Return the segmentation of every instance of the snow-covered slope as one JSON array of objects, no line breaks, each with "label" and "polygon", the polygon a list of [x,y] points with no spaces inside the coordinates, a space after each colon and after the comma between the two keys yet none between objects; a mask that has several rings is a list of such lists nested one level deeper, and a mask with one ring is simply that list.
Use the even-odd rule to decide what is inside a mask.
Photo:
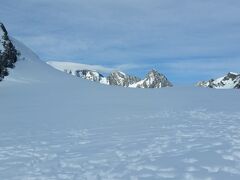
[{"label": "snow-covered slope", "polygon": [[39,179],[43,180],[80,179],[88,180],[107,179],[178,179],[199,179],[204,180],[211,179],[224,180],[228,179],[235,180],[240,179],[240,128],[239,124],[240,118],[239,108],[240,104],[239,90],[219,91],[206,88],[179,88],[175,87],[149,90],[145,89],[118,88],[111,86],[106,86],[74,77],[53,69],[41,60],[30,50],[20,43],[14,40],[14,44],[21,53],[21,56],[10,74],[0,85],[0,179],[13,180]]},{"label": "snow-covered slope", "polygon": [[107,79],[103,75],[96,71],[99,70],[108,71],[108,69],[104,69],[104,67],[96,65],[89,65],[77,63],[69,62],[47,61],[49,62],[46,63],[56,69],[61,71],[75,76],[80,77],[84,79],[96,82],[99,82],[103,84],[108,84]]},{"label": "snow-covered slope", "polygon": [[206,87],[220,89],[227,89],[240,88],[240,74],[232,72],[231,72],[226,75],[222,77],[216,79],[212,79],[208,81],[202,81],[197,83],[197,86],[202,87]]}]

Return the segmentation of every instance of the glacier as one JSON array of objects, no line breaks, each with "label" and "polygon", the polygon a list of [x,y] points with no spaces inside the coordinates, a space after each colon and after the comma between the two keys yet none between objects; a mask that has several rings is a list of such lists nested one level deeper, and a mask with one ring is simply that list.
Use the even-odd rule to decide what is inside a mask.
[{"label": "glacier", "polygon": [[54,69],[39,59],[37,55],[21,43],[13,39],[14,44],[21,53],[15,68],[10,70],[10,74],[0,84],[0,179],[7,180],[30,180],[81,179],[85,180],[114,179],[154,179],[219,180],[234,179],[238,180],[240,176],[240,98],[238,90],[221,90],[193,87],[177,87],[158,89],[136,89],[108,86],[71,76]]}]

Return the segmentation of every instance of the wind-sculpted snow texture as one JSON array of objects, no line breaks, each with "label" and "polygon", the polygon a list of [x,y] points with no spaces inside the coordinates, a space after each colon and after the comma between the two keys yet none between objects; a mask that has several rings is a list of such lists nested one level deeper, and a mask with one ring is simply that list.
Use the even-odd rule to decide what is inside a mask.
[{"label": "wind-sculpted snow texture", "polygon": [[238,90],[220,90],[201,88],[188,88],[142,89],[121,88],[114,86],[106,86],[65,74],[54,69],[39,60],[37,56],[18,42],[15,42],[16,47],[21,50],[21,58],[17,61],[16,66],[0,85],[0,179],[7,180],[63,180],[71,179],[80,180],[121,179],[147,179],[152,180],[156,179],[217,180],[240,180],[240,114],[239,110],[240,98]]},{"label": "wind-sculpted snow texture", "polygon": [[[0,169],[1,179],[91,179],[200,179],[239,179],[240,175],[240,170],[239,166],[240,158],[240,130],[239,126],[240,114],[215,113],[204,110],[192,110],[190,111],[163,111],[141,115],[135,113],[124,116],[117,116],[98,126],[84,126],[82,121],[78,126],[74,126],[60,129],[53,126],[49,127],[45,126],[33,127],[19,130],[14,127],[14,131],[1,130],[0,137],[1,146],[0,151]],[[77,120],[84,121],[80,116]],[[102,121],[102,119],[97,118],[96,121]]]}]

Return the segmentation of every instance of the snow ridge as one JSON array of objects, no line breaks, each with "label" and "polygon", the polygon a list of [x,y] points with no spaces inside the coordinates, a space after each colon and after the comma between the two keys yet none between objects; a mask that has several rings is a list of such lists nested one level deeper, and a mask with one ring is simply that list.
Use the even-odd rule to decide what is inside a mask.
[{"label": "snow ridge", "polygon": [[229,72],[228,74],[222,77],[216,79],[212,79],[208,81],[201,81],[196,84],[196,86],[203,87],[213,88],[220,89],[239,89],[240,87],[240,74],[232,72]]}]

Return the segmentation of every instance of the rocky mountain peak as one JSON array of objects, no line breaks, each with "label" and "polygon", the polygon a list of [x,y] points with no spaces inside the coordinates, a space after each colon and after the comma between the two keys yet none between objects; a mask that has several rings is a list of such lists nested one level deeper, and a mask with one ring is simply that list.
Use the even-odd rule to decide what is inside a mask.
[{"label": "rocky mountain peak", "polygon": [[162,74],[157,71],[158,70],[153,69],[152,70],[148,72],[145,78],[145,79],[142,80],[130,86],[132,88],[157,88],[168,87],[172,87],[172,85],[170,81],[167,81],[169,80],[165,77],[166,76]]},{"label": "rocky mountain peak", "polygon": [[229,79],[234,80],[236,79],[236,78],[240,76],[240,74],[235,73],[233,72],[229,72],[224,78],[223,80],[226,81],[227,80],[231,80]]},{"label": "rocky mountain peak", "polygon": [[133,76],[128,75],[120,71],[116,71],[112,72],[107,78],[107,82],[108,80],[109,85],[114,85],[118,86],[129,87],[129,85],[133,84],[141,80],[140,78]]},{"label": "rocky mountain peak", "polygon": [[165,77],[165,76],[157,71],[158,70],[153,69],[147,73],[146,78],[153,79],[157,79]]},{"label": "rocky mountain peak", "polygon": [[17,55],[18,55],[17,51],[11,41],[8,35],[8,33],[3,23],[0,22],[0,81],[6,76],[8,75],[8,69],[6,68],[13,68],[15,63],[17,60]]},{"label": "rocky mountain peak", "polygon": [[220,89],[230,89],[235,88],[239,89],[240,87],[240,74],[232,72],[229,72],[228,74],[222,77],[215,79],[211,79],[207,81],[202,81],[198,82],[196,86],[203,87],[213,88]]},{"label": "rocky mountain peak", "polygon": [[80,77],[84,79],[90,80],[95,82],[99,82],[105,84],[107,84],[107,80],[106,79],[103,75],[96,71],[94,70],[90,70],[84,69],[82,70],[76,70],[75,75],[78,77]]},{"label": "rocky mountain peak", "polygon": [[151,69],[148,73],[148,74],[152,74],[156,75],[160,73],[155,69]]},{"label": "rocky mountain peak", "polygon": [[143,86],[150,88],[156,88],[167,87],[171,87],[172,85],[168,80],[165,75],[162,74],[157,71],[158,70],[152,69],[146,76],[144,81]]}]

